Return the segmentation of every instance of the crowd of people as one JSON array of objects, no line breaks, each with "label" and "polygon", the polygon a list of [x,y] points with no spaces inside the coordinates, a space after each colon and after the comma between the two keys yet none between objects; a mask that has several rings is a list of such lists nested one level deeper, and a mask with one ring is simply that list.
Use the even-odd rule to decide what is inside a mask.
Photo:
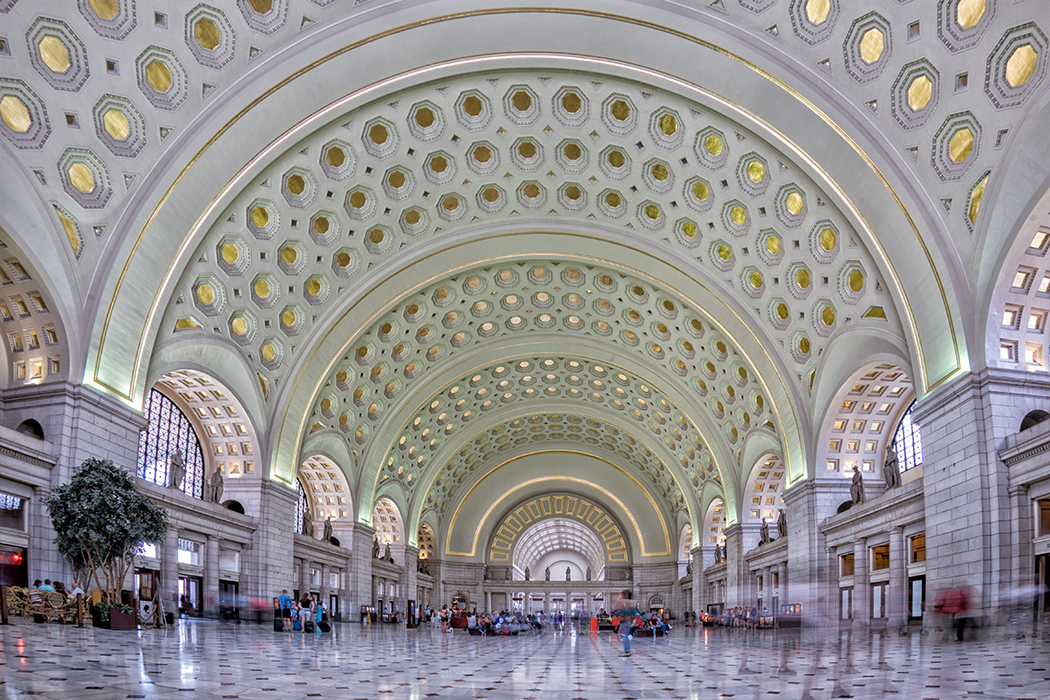
[{"label": "crowd of people", "polygon": [[[283,590],[278,598],[278,610],[281,617],[275,618],[274,631],[291,631],[305,634],[314,632],[319,633],[331,631],[328,622],[328,612],[324,604],[320,602],[312,595],[304,595],[297,601],[288,594],[287,590]],[[278,630],[278,619],[280,623]]]}]

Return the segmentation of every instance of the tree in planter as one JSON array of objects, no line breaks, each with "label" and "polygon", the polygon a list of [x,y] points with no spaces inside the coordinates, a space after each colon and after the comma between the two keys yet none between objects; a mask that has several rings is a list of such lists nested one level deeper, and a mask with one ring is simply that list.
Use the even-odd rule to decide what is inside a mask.
[{"label": "tree in planter", "polygon": [[103,608],[108,618],[108,607],[120,605],[123,583],[133,563],[135,552],[143,543],[162,541],[167,527],[165,510],[139,491],[132,475],[109,460],[92,458],[83,462],[75,472],[69,483],[56,488],[50,496],[43,499],[51,518],[57,536],[55,542],[60,553],[70,561],[76,575],[90,587],[92,579],[102,594]]}]

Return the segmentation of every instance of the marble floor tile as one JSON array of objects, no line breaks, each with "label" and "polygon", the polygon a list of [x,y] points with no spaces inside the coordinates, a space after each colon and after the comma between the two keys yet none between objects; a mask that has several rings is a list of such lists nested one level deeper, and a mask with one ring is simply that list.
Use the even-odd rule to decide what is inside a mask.
[{"label": "marble floor tile", "polygon": [[606,700],[662,698],[820,699],[827,698],[899,698],[903,700],[1021,700],[1050,698],[1050,635],[1020,639],[992,634],[968,643],[943,642],[934,634],[809,630],[802,632],[676,628],[667,638],[634,638],[631,657],[623,657],[620,640],[610,633],[580,632],[572,627],[511,637],[481,638],[424,627],[414,631],[391,625],[334,624],[332,634],[274,633],[268,625],[222,623],[208,620],[182,620],[174,628],[125,632],[19,622],[0,628],[0,698],[42,697],[49,700],[204,699],[330,698],[491,700]]}]

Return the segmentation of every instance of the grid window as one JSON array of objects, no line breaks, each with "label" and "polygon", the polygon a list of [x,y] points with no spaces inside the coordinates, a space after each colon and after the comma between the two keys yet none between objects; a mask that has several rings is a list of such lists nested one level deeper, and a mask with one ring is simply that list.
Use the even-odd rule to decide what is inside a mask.
[{"label": "grid window", "polygon": [[905,413],[899,424],[893,440],[892,448],[897,454],[901,472],[923,464],[921,428],[912,421],[911,415],[915,404],[913,403]]},{"label": "grid window", "polygon": [[148,482],[164,486],[168,484],[171,460],[177,452],[181,452],[186,472],[182,487],[182,492],[199,499],[203,498],[204,459],[197,433],[183,413],[167,396],[151,388],[143,407],[143,414],[150,420],[147,430],[140,433],[137,466],[137,475]]}]

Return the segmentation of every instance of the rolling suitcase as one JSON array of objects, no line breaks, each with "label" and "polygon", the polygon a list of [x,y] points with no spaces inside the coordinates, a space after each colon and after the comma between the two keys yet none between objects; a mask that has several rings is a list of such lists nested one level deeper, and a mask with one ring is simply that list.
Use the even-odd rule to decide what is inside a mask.
[{"label": "rolling suitcase", "polygon": [[304,623],[305,627],[304,631],[307,633],[311,633],[315,631],[315,625],[314,621],[310,620],[306,620]]},{"label": "rolling suitcase", "polygon": [[300,631],[302,630],[301,621],[297,619],[293,621],[293,631]]},{"label": "rolling suitcase", "polygon": [[329,623],[324,621],[321,621],[316,624],[319,630],[324,633],[328,633],[331,631],[331,627]]},{"label": "rolling suitcase", "polygon": [[273,620],[273,628],[275,632],[283,632],[284,628],[282,619],[278,618]]}]

